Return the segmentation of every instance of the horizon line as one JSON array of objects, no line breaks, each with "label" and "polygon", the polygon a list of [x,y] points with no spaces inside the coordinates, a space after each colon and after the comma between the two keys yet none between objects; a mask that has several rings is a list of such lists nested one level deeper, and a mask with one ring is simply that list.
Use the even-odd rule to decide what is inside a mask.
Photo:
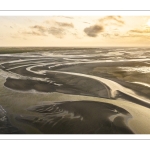
[{"label": "horizon line", "polygon": [[4,48],[7,47],[11,48],[16,47],[43,47],[47,48],[45,47],[50,48],[54,48],[52,47],[57,48],[63,48],[61,47],[65,48],[69,47],[70,48],[81,48],[79,47],[88,48],[94,48],[107,47],[150,47],[150,46],[146,46],[142,45],[144,46],[140,45],[142,46],[0,46],[0,48]]}]

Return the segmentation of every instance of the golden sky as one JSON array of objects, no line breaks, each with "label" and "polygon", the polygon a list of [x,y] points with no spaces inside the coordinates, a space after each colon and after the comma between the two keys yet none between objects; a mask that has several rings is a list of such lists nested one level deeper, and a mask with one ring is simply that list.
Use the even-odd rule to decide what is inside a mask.
[{"label": "golden sky", "polygon": [[150,46],[150,16],[12,16],[0,16],[0,46],[59,46],[84,46],[88,47],[88,46],[92,47],[103,46]]}]

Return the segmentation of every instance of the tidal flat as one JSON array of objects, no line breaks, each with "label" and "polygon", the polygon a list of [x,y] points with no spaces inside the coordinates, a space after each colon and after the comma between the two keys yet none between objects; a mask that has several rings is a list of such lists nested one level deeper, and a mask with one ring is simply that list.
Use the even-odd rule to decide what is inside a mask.
[{"label": "tidal flat", "polygon": [[[149,69],[150,65],[150,52],[149,48],[141,47],[133,48],[127,47],[117,48],[119,47],[83,48],[46,48],[42,47],[22,48],[19,52],[19,46],[15,53],[14,48],[0,48],[1,53],[0,56],[0,133],[3,134],[149,134],[150,132],[150,79],[149,81],[150,73]],[[14,51],[14,53],[9,52]]]}]

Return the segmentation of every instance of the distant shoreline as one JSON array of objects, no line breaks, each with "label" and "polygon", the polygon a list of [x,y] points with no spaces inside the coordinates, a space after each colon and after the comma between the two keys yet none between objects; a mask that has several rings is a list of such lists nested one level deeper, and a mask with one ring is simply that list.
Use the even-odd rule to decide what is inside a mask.
[{"label": "distant shoreline", "polygon": [[132,46],[134,47],[130,46],[131,47],[123,46],[108,46],[92,47],[76,47],[78,46],[72,47],[62,47],[64,46],[60,47],[54,47],[56,46],[47,47],[43,47],[37,46],[33,47],[31,46],[27,47],[23,46],[18,47],[16,46],[10,46],[6,47],[0,47],[0,54],[8,54],[17,53],[32,52],[44,51],[63,50],[93,50],[102,49],[102,50],[110,48],[131,48],[133,51],[134,49],[137,50],[137,48],[150,48],[145,46],[136,47]]},{"label": "distant shoreline", "polygon": [[83,50],[81,49],[85,50],[90,49],[91,51],[91,49],[95,50],[99,48],[87,48],[83,47],[85,48],[81,47],[76,48],[78,47],[75,48],[71,47],[0,47],[0,54],[16,53],[18,53],[31,52],[46,51],[61,50]]}]

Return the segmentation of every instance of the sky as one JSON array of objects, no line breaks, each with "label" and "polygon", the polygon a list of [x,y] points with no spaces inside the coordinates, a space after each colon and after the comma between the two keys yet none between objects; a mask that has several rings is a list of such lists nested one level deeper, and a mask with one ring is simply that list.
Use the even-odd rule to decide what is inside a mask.
[{"label": "sky", "polygon": [[150,16],[0,16],[0,47],[7,46],[54,46],[58,47],[63,46],[74,46],[78,47],[82,46],[84,47],[117,46],[150,46]]}]

